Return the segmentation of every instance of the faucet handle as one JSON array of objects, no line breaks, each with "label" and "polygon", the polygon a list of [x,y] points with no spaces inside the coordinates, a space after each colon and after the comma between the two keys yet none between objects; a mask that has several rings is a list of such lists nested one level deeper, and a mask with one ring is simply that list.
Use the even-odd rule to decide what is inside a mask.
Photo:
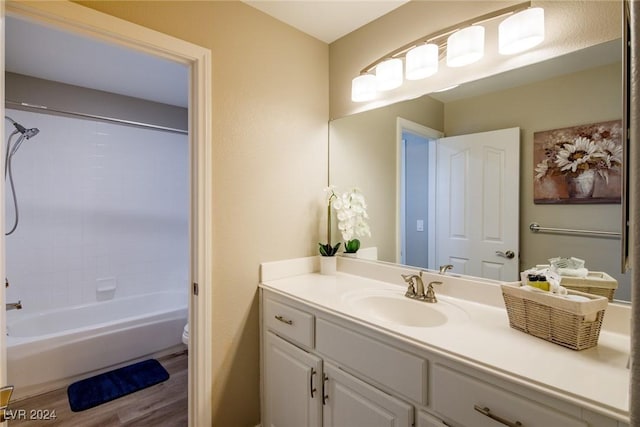
[{"label": "faucet handle", "polygon": [[433,281],[428,283],[424,298],[426,302],[432,303],[436,303],[438,301],[437,300],[433,286],[434,285],[440,285],[443,283],[439,281]]},{"label": "faucet handle", "polygon": [[405,296],[410,297],[412,297],[416,295],[416,291],[414,283],[416,275],[406,274],[400,274],[403,279],[408,285],[407,292],[406,290]]}]

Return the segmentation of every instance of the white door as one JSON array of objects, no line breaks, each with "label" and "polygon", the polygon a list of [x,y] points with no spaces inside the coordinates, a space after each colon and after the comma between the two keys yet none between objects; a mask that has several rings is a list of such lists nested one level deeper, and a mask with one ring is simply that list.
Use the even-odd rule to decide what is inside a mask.
[{"label": "white door", "polygon": [[518,254],[519,250],[519,162],[520,128],[510,128],[501,130],[451,137],[440,138],[437,145],[437,165],[436,248],[438,265],[452,264],[456,273],[507,281],[518,280],[519,270]]},{"label": "white door", "polygon": [[263,425],[267,427],[319,427],[322,423],[322,360],[315,356],[302,350],[278,337],[269,331],[265,336],[264,356],[265,360],[265,405]]},{"label": "white door", "polygon": [[323,427],[354,427],[358,426],[375,427],[409,427],[413,425],[413,407],[408,404],[369,385],[328,363],[325,363],[326,380],[325,385],[325,405],[323,409]]}]

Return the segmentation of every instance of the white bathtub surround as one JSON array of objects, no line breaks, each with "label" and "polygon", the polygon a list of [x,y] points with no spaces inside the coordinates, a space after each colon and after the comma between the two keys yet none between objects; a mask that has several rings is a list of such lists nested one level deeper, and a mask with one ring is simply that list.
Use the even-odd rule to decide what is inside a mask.
[{"label": "white bathtub surround", "polygon": [[181,341],[184,326],[188,318],[188,304],[186,292],[161,292],[78,306],[72,308],[54,309],[37,313],[27,314],[16,311],[7,314],[7,358],[9,382],[15,386],[15,398],[21,398],[52,390],[80,378],[95,375],[98,371],[107,370],[151,355],[155,356],[185,348]]},{"label": "white bathtub surround", "polygon": [[[20,212],[20,221],[16,232],[6,238],[6,269],[11,285],[7,290],[7,301],[21,300],[26,312],[78,305],[165,290],[187,290],[188,264],[188,217],[189,201],[187,136],[179,134],[25,111],[7,110],[7,115],[29,127],[39,127],[40,133],[23,144],[14,159],[13,170]],[[13,221],[13,205],[6,200],[7,222]]]},{"label": "white bathtub surround", "polygon": [[[630,307],[609,303],[597,348],[580,351],[573,351],[510,328],[498,282],[451,275],[442,276],[432,270],[424,274],[424,282],[442,281],[443,285],[435,287],[438,300],[461,308],[469,317],[469,321],[457,321],[434,327],[412,327],[382,320],[355,310],[348,297],[356,292],[371,291],[403,294],[406,287],[399,274],[417,271],[407,267],[340,257],[338,261],[338,273],[334,276],[319,275],[308,269],[306,275],[300,271],[304,260],[291,260],[291,267],[296,276],[285,277],[286,263],[278,263],[277,274],[269,274],[276,270],[267,264],[262,265],[261,288],[294,303],[298,309],[304,306],[313,313],[324,313],[331,318],[342,319],[386,341],[401,343],[462,365],[527,390],[538,393],[550,402],[570,409],[573,417],[591,420],[592,425],[613,425],[629,423],[629,371],[626,367],[630,348],[629,329]],[[607,418],[606,424],[593,421]]]}]

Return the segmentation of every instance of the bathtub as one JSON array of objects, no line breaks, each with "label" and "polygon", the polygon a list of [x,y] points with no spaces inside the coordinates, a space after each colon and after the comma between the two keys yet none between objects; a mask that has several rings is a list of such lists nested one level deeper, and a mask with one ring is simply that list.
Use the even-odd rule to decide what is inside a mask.
[{"label": "bathtub", "polygon": [[29,313],[26,309],[7,313],[7,358],[9,383],[15,386],[15,399],[48,391],[67,384],[83,376],[145,357],[182,346],[181,336],[188,317],[188,302],[186,292],[159,292],[150,294],[140,295],[37,313]]}]

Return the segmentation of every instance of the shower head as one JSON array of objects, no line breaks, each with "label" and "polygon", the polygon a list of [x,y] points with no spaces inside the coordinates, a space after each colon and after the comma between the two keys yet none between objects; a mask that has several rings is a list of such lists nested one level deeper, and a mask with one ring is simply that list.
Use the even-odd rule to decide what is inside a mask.
[{"label": "shower head", "polygon": [[22,134],[27,138],[25,139],[29,139],[35,136],[39,133],[39,129],[37,128],[29,128],[31,129],[26,129],[24,133]]},{"label": "shower head", "polygon": [[16,122],[13,122],[14,127],[23,135],[24,135],[26,139],[29,139],[35,136],[39,133],[39,129],[37,128],[32,128],[28,129]]},{"label": "shower head", "polygon": [[25,136],[26,139],[29,139],[35,136],[39,133],[39,129],[37,128],[32,128],[28,129],[21,125],[11,118],[5,115],[5,119],[9,120],[14,126],[18,132]]}]

